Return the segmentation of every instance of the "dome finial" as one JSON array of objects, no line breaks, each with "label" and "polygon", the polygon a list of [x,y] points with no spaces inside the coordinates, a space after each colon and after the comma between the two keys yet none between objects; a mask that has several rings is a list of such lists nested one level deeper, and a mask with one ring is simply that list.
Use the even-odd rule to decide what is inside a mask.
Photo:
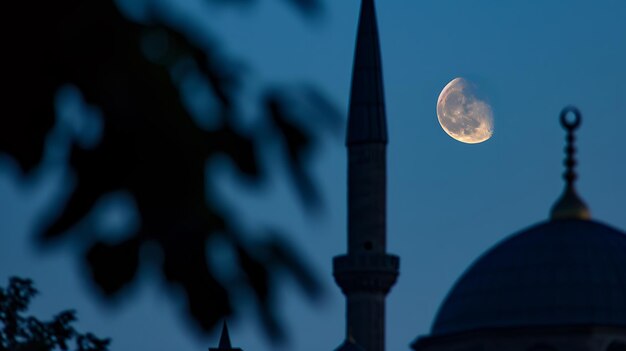
[{"label": "dome finial", "polygon": [[[586,205],[580,198],[576,192],[574,185],[577,178],[575,170],[576,163],[575,154],[576,150],[574,145],[575,139],[574,133],[580,126],[582,118],[579,110],[573,106],[567,106],[561,111],[560,118],[560,123],[567,132],[566,139],[566,157],[565,162],[566,170],[563,176],[566,182],[564,191],[553,207],[551,213],[551,219],[590,219],[590,212]],[[573,114],[574,118],[573,120],[568,119],[568,114]]]}]

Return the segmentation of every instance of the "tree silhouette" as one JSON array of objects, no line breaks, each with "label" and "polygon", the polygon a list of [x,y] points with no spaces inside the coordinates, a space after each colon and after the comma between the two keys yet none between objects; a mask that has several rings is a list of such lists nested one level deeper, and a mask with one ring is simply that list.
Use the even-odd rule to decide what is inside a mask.
[{"label": "tree silhouette", "polygon": [[[60,211],[39,236],[44,244],[67,238],[73,233],[86,243],[84,256],[93,280],[108,299],[116,297],[135,281],[140,263],[159,264],[162,278],[172,287],[182,287],[187,300],[187,315],[205,330],[211,329],[221,318],[232,313],[233,295],[241,291],[252,291],[268,331],[272,337],[282,337],[282,331],[276,319],[272,298],[284,271],[296,278],[305,291],[314,297],[320,290],[316,280],[294,249],[287,246],[282,235],[269,235],[265,241],[253,243],[244,240],[248,235],[237,223],[238,213],[229,211],[210,194],[215,185],[207,172],[207,163],[217,156],[228,159],[242,177],[255,187],[262,187],[273,170],[259,161],[268,143],[279,143],[292,180],[307,210],[319,206],[319,197],[307,168],[308,157],[325,131],[337,128],[338,114],[325,97],[312,86],[283,87],[268,86],[259,101],[243,101],[241,86],[246,78],[245,73],[218,51],[218,43],[205,43],[186,33],[184,23],[172,22],[155,9],[139,22],[127,18],[112,0],[59,0],[36,3],[13,1],[6,3],[4,12],[24,20],[21,27],[16,26],[6,40],[3,91],[10,91],[5,108],[7,112],[0,120],[0,150],[14,159],[26,177],[42,165],[46,139],[55,128],[64,128],[55,115],[59,90],[69,86],[80,94],[84,103],[99,111],[102,126],[99,141],[89,145],[80,142],[80,135],[67,133],[70,146],[68,166],[73,174],[73,189],[67,200],[51,211]],[[113,193],[128,194],[137,208],[140,223],[137,229],[122,239],[114,240],[88,219],[100,200]],[[217,239],[231,249],[236,273],[226,281],[216,278],[218,269],[207,255],[207,248],[213,244]],[[192,78],[206,88],[193,92],[214,103],[209,112],[195,112],[187,105],[184,87]],[[253,104],[260,117],[254,128],[242,128],[238,122],[243,118],[245,104]],[[289,0],[307,16],[320,9],[318,0]],[[160,255],[141,255],[147,244],[159,251]],[[226,6],[250,1],[212,1]],[[209,127],[197,120],[207,117],[213,121]],[[257,230],[273,232],[271,228]]]},{"label": "tree silhouette", "polygon": [[76,321],[76,313],[72,311],[64,311],[58,314],[49,322],[42,321],[32,316],[27,317],[23,315],[27,310],[31,300],[37,293],[32,280],[12,277],[6,290],[0,286],[0,351],[40,351],[69,350],[72,339],[75,345],[72,349],[78,351],[107,351],[110,339],[101,339],[90,333],[83,334],[78,332],[73,328],[72,323]]}]

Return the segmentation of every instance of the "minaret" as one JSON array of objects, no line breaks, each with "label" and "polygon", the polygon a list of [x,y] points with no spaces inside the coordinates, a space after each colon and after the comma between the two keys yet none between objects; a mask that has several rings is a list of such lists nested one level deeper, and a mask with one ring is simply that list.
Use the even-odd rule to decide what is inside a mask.
[{"label": "minaret", "polygon": [[346,296],[346,333],[350,333],[356,344],[368,351],[383,351],[385,347],[385,297],[398,277],[399,257],[386,253],[386,158],[387,132],[380,48],[374,3],[374,0],[362,0],[354,61],[346,143],[348,150],[348,254],[334,257],[333,264],[335,280]]}]

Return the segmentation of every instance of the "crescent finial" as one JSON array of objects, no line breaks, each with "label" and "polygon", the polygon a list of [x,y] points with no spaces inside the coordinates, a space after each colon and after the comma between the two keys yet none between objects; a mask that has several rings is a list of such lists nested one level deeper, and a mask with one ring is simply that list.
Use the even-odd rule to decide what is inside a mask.
[{"label": "crescent finial", "polygon": [[[575,167],[577,163],[575,157],[576,152],[575,143],[575,136],[574,132],[580,127],[582,120],[582,116],[578,108],[571,106],[567,106],[561,111],[560,118],[560,123],[566,131],[566,148],[565,146],[566,157],[564,162],[566,169],[563,175],[566,182],[564,191],[553,207],[551,213],[551,219],[590,219],[590,211],[584,202],[577,194],[574,184],[577,178]],[[569,119],[568,115],[573,115],[573,119]]]}]

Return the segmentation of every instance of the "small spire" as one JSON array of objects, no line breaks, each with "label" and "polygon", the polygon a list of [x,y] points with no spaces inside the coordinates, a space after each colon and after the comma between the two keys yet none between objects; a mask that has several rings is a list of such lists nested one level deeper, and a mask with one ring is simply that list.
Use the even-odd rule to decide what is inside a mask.
[{"label": "small spire", "polygon": [[[577,163],[575,157],[576,149],[574,145],[575,139],[574,133],[580,126],[582,119],[580,111],[575,106],[567,106],[562,111],[560,115],[560,123],[567,132],[566,139],[566,157],[565,162],[566,170],[563,176],[566,182],[564,192],[554,205],[551,211],[551,220],[566,219],[590,219],[590,211],[584,202],[577,194],[574,184],[577,178],[575,167]],[[574,119],[570,121],[567,116],[571,113],[574,115]]]},{"label": "small spire", "polygon": [[231,349],[231,343],[230,339],[227,325],[226,321],[224,321],[221,335],[219,343],[219,348],[222,349]]},{"label": "small spire", "polygon": [[224,350],[243,351],[239,348],[232,348],[228,329],[227,323],[228,322],[224,321],[218,347],[216,348],[211,348],[208,350],[213,351],[226,351]]}]

